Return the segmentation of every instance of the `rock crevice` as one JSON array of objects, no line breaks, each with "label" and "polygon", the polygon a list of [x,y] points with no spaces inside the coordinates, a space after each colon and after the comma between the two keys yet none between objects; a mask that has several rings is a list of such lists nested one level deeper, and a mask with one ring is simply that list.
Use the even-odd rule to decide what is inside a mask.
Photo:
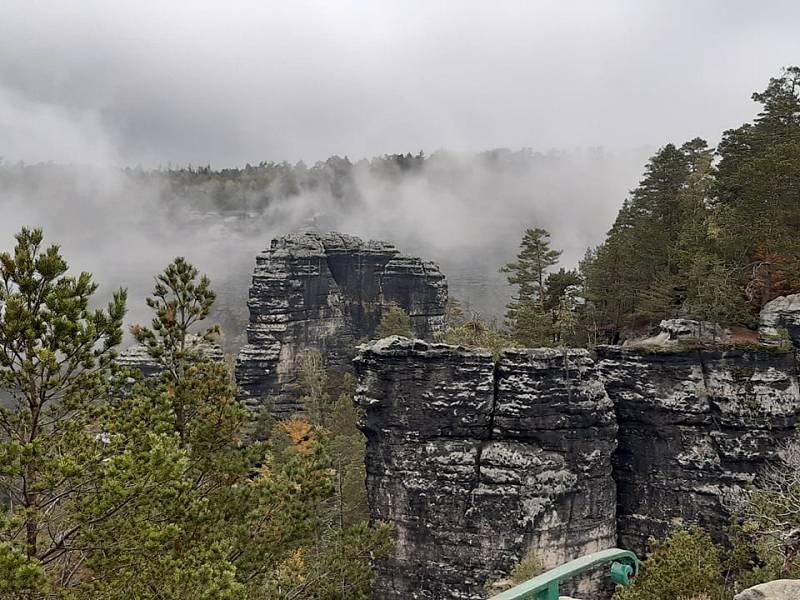
[{"label": "rock crevice", "polygon": [[[727,491],[756,481],[759,473],[776,459],[781,445],[795,436],[800,417],[798,366],[794,353],[785,349],[653,350],[616,347],[599,347],[596,363],[585,350],[541,349],[503,351],[497,363],[488,352],[395,337],[363,344],[355,362],[359,380],[356,402],[365,410],[362,429],[367,437],[367,487],[372,518],[394,524],[398,542],[393,554],[381,563],[373,597],[392,600],[401,598],[476,600],[483,597],[483,585],[503,577],[532,548],[547,569],[598,549],[619,546],[643,553],[648,537],[666,535],[678,519],[703,526],[719,538],[728,524]],[[580,582],[577,597],[602,597],[597,579]]]},{"label": "rock crevice", "polygon": [[600,347],[598,351],[598,364],[607,391],[614,403],[619,430],[617,450],[614,455],[614,469],[618,492],[617,521],[620,545],[642,553],[648,538],[667,535],[677,519],[701,525],[719,538],[730,518],[725,499],[731,489],[753,483],[766,466],[773,463],[781,446],[796,435],[796,426],[800,421],[800,391],[798,387],[798,366],[794,352],[780,349],[742,349],[653,352],[615,347]]},{"label": "rock crevice", "polygon": [[616,432],[612,407],[586,351],[507,350],[496,365],[490,353],[394,337],[364,345],[355,364],[361,379],[356,400],[365,411],[363,430],[368,439],[367,480],[372,518],[390,522],[396,527],[398,541],[394,554],[382,563],[374,595],[381,598],[483,598],[483,584],[501,577],[533,547],[545,566],[550,567],[580,555],[613,545],[616,535],[614,516],[615,493],[610,460]]}]

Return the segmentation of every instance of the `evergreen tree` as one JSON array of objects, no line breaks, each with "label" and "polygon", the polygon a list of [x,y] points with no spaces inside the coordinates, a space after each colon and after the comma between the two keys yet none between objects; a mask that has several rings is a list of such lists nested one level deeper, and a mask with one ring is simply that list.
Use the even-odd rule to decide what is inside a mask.
[{"label": "evergreen tree", "polygon": [[797,199],[800,193],[800,67],[788,67],[780,77],[772,78],[764,92],[754,93],[752,98],[763,106],[755,121],[725,132],[718,148],[719,161],[716,188],[715,206],[721,230],[720,241],[724,261],[739,268],[741,274],[740,285],[754,312],[774,297],[800,289],[800,245],[796,233],[800,224],[800,213],[797,209]]},{"label": "evergreen tree", "polygon": [[[214,299],[208,280],[182,259],[175,260],[157,279],[153,297],[147,301],[155,313],[151,329],[135,326],[132,331],[164,369],[160,377],[125,387],[112,397],[100,420],[112,457],[101,468],[95,492],[71,508],[89,523],[77,538],[85,571],[73,590],[76,598],[124,599],[132,597],[174,599],[193,597],[212,599],[270,598],[266,591],[288,586],[284,573],[299,562],[297,557],[316,547],[324,522],[320,508],[334,492],[330,458],[325,447],[325,433],[312,426],[288,422],[277,424],[269,444],[240,445],[240,436],[245,416],[224,364],[205,361],[195,341],[213,332],[200,329]],[[95,517],[108,511],[109,507],[121,507],[103,521]]]},{"label": "evergreen tree", "polygon": [[711,172],[711,152],[703,140],[695,139],[679,147],[670,144],[661,149],[649,162],[643,179],[624,204],[605,241],[583,265],[587,299],[596,311],[602,336],[608,341],[617,342],[627,333],[647,329],[660,321],[680,314],[686,298],[685,282],[687,266],[687,254],[705,250],[707,239],[702,228],[708,224],[707,206]]},{"label": "evergreen tree", "polygon": [[[186,440],[188,423],[202,404],[203,399],[190,392],[188,368],[202,359],[197,341],[211,341],[219,331],[215,326],[193,335],[192,328],[207,318],[216,297],[210,286],[210,280],[205,276],[198,278],[198,271],[182,257],[177,257],[161,274],[157,275],[153,296],[146,300],[147,304],[155,313],[151,328],[135,325],[130,329],[137,341],[145,346],[150,354],[164,368],[164,378],[172,393],[175,428],[182,440]],[[197,372],[191,372],[192,377],[197,377]]]},{"label": "evergreen tree", "polygon": [[714,600],[729,600],[733,596],[724,590],[720,552],[706,532],[696,528],[690,529],[677,529],[665,540],[652,542],[652,551],[642,566],[641,572],[628,587],[618,587],[613,600],[679,600],[705,595]]},{"label": "evergreen tree", "polygon": [[[32,596],[35,590],[56,590],[70,581],[81,561],[72,548],[73,541],[89,523],[68,511],[69,505],[92,491],[95,477],[107,456],[102,437],[92,427],[94,417],[110,387],[108,376],[114,348],[121,341],[126,292],[116,291],[106,311],[89,308],[90,300],[97,288],[87,272],[74,277],[67,276],[68,266],[55,244],[43,249],[43,235],[40,229],[21,229],[13,253],[0,253],[0,390],[7,398],[0,410],[0,494],[3,504],[0,526],[0,580],[8,582],[0,585],[16,593],[27,587]],[[93,517],[102,522],[114,508],[110,506]]]},{"label": "evergreen tree", "polygon": [[395,335],[411,338],[415,337],[412,329],[410,315],[396,304],[390,304],[384,311],[380,321],[374,333],[374,339],[380,339]]},{"label": "evergreen tree", "polygon": [[[355,379],[349,374],[339,377],[326,369],[319,350],[308,350],[301,361],[300,386],[307,412],[311,420],[306,426],[318,427],[325,440],[325,448],[332,461],[334,493],[320,508],[321,536],[316,545],[305,552],[305,571],[301,576],[303,581],[315,581],[314,589],[303,587],[304,597],[331,600],[367,599],[370,583],[374,575],[372,562],[392,549],[391,530],[384,524],[368,525],[365,460],[366,440],[357,425],[360,414],[354,403]],[[331,397],[337,394],[336,400],[332,402]],[[305,423],[299,419],[295,423]]]},{"label": "evergreen tree", "polygon": [[583,341],[583,336],[579,335],[579,322],[578,297],[581,292],[583,280],[579,272],[575,270],[567,270],[562,267],[559,271],[548,274],[545,283],[545,308],[550,311],[553,324],[552,344],[564,346],[580,345]]},{"label": "evergreen tree", "polygon": [[502,267],[499,272],[506,273],[509,284],[517,287],[517,294],[509,305],[506,317],[509,329],[515,342],[525,346],[542,346],[551,344],[553,335],[553,319],[547,305],[547,293],[546,280],[550,269],[557,263],[562,251],[550,248],[550,234],[544,229],[537,228],[525,230],[516,260]]}]

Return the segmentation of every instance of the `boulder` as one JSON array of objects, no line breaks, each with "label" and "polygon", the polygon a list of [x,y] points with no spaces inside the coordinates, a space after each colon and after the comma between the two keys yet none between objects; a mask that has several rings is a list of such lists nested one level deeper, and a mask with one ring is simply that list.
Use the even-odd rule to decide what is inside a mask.
[{"label": "boulder", "polygon": [[727,340],[730,334],[729,330],[713,322],[677,318],[673,319],[662,320],[659,325],[659,334],[646,338],[627,341],[625,346],[665,346],[676,345],[686,341],[718,342]]},{"label": "boulder", "polygon": [[759,336],[764,343],[772,343],[784,341],[790,339],[796,347],[800,347],[800,293],[776,298],[765,305],[760,314]]},{"label": "boulder", "polygon": [[773,581],[755,586],[746,590],[735,596],[735,600],[800,600],[800,580],[783,579]]}]

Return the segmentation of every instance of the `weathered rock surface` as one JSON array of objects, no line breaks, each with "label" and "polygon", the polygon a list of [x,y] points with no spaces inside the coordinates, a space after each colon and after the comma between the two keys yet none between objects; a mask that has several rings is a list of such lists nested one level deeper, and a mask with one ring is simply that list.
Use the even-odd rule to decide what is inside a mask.
[{"label": "weathered rock surface", "polygon": [[726,341],[729,337],[730,331],[715,323],[710,322],[675,318],[660,321],[659,332],[654,336],[625,342],[625,346],[635,347],[660,346],[673,346],[690,341],[700,341],[713,342]]},{"label": "weathered rock surface", "polygon": [[254,411],[269,403],[275,417],[284,418],[302,410],[295,384],[298,358],[307,347],[321,350],[330,369],[349,370],[359,342],[371,338],[386,306],[396,303],[410,315],[415,336],[431,338],[433,333],[443,327],[447,292],[446,280],[435,264],[403,255],[391,244],[378,241],[363,241],[357,237],[334,233],[305,232],[290,234],[273,240],[269,249],[257,257],[249,299],[250,321],[247,331],[247,343],[237,358],[236,375],[245,403]]},{"label": "weathered rock surface", "polygon": [[397,532],[397,545],[391,556],[381,563],[373,597],[384,599],[482,599],[484,584],[503,575],[533,547],[546,568],[615,544],[615,486],[610,472],[616,432],[612,404],[602,386],[592,360],[585,350],[506,350],[496,367],[489,353],[393,337],[363,345],[355,364],[360,381],[356,400],[365,411],[363,430],[367,437],[367,484],[372,518],[393,523]]},{"label": "weathered rock surface", "polygon": [[735,596],[735,600],[800,600],[800,580],[793,580],[783,579],[761,584],[746,590]]},{"label": "weathered rock surface", "polygon": [[598,351],[598,364],[608,393],[614,403],[619,427],[617,451],[614,456],[614,469],[618,492],[617,523],[620,546],[642,552],[649,536],[665,536],[676,518],[701,525],[718,535],[727,523],[728,513],[723,502],[727,489],[752,483],[762,469],[775,460],[777,451],[786,440],[796,435],[795,427],[800,420],[800,392],[798,388],[798,366],[793,351],[747,351],[737,350],[717,351],[653,352],[615,347],[600,347]]},{"label": "weathered rock surface", "polygon": [[796,347],[800,347],[800,293],[776,298],[765,305],[760,314],[759,334],[762,340],[768,343],[782,340],[788,336]]},{"label": "weathered rock surface", "polygon": [[[133,344],[121,352],[117,357],[116,361],[119,366],[127,368],[139,369],[145,377],[151,377],[160,374],[163,368],[149,353],[146,347],[140,344]],[[188,340],[190,348],[198,352],[201,357],[206,360],[222,362],[224,358],[223,348],[217,343],[205,341],[200,338],[192,335]]]}]

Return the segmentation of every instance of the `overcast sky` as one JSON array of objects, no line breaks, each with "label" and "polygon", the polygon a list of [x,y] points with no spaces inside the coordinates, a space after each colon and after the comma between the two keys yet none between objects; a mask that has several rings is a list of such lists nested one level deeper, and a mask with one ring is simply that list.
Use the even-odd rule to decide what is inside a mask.
[{"label": "overcast sky", "polygon": [[232,165],[265,160],[313,161],[335,154],[357,158],[384,153],[439,149],[478,150],[496,147],[571,148],[601,145],[610,148],[653,147],[699,135],[715,141],[722,130],[751,119],[757,107],[748,98],[783,66],[800,62],[800,2],[719,0],[465,1],[404,0],[242,2],[79,0],[0,1],[0,155],[8,161],[110,161],[116,164],[192,164]]}]

